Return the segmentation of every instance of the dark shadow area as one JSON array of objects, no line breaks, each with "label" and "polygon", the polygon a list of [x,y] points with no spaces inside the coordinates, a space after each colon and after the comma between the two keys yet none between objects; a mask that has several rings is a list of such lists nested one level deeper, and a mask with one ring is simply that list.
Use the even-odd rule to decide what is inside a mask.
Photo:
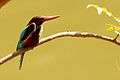
[{"label": "dark shadow area", "polygon": [[11,0],[0,0],[0,8],[10,1]]}]

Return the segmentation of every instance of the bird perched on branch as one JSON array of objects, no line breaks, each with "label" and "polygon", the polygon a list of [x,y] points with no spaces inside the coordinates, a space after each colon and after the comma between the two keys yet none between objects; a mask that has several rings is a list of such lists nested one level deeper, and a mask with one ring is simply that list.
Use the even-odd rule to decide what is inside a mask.
[{"label": "bird perched on branch", "polygon": [[[34,48],[39,42],[39,32],[41,34],[43,27],[41,26],[44,22],[58,18],[60,16],[36,16],[32,18],[27,25],[27,26],[22,32],[20,36],[20,38],[17,45],[16,51],[26,48]],[[21,69],[24,56],[25,53],[20,54],[21,58],[20,59],[20,64],[19,69]]]}]

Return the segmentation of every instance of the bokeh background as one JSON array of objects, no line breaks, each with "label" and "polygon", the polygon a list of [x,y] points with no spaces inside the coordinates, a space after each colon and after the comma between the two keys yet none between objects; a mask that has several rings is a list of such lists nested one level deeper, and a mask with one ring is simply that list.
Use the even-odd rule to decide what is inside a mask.
[{"label": "bokeh background", "polygon": [[[120,80],[120,58],[119,60],[120,52],[120,48],[119,46],[109,42],[92,38],[93,39],[87,38],[74,38],[69,37],[65,38],[62,38],[51,41],[36,48],[32,51],[27,52],[24,59],[24,63],[22,69],[23,70],[18,70],[19,64],[19,57],[17,57],[8,62],[3,65],[0,66],[0,80],[55,80]],[[117,34],[111,33],[106,31],[105,23],[117,24],[111,19],[110,19],[106,16],[98,16],[98,15],[95,9],[93,8],[86,9],[87,5],[92,3],[97,4],[101,6],[107,7],[111,12],[118,17],[120,16],[120,1],[118,0],[12,0],[9,2],[0,9],[0,57],[3,57],[13,51],[14,51],[21,31],[32,17],[38,15],[60,15],[62,16],[58,19],[44,24],[44,31],[42,35],[42,38],[59,32],[66,31],[74,31],[89,32],[93,32],[106,35],[113,37]]]}]

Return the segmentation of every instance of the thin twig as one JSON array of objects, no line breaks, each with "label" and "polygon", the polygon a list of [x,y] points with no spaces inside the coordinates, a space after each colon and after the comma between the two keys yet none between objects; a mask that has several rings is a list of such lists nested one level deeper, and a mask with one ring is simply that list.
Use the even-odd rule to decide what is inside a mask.
[{"label": "thin twig", "polygon": [[[53,35],[51,35],[40,40],[38,45],[34,47],[36,47],[39,46],[45,43],[58,38],[65,37],[77,37],[80,38],[78,37],[86,38],[90,38],[88,37],[93,38],[94,38],[103,40],[111,42],[120,46],[120,41],[118,40],[113,40],[115,39],[107,36],[100,35],[95,33],[83,32],[59,32],[61,33],[57,33]],[[5,63],[10,60],[24,52],[31,50],[33,49],[31,48],[27,48],[17,51],[14,52],[9,54],[6,56],[0,59],[0,64],[1,66],[4,62]]]},{"label": "thin twig", "polygon": [[117,34],[117,35],[114,39],[114,41],[118,39],[117,38],[119,37],[119,34]]}]

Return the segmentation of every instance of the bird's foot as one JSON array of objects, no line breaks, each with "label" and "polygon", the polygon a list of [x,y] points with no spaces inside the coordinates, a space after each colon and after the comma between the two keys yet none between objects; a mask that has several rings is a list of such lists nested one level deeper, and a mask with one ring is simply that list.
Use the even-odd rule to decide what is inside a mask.
[{"label": "bird's foot", "polygon": [[31,47],[29,48],[33,50],[34,48],[35,47]]}]

